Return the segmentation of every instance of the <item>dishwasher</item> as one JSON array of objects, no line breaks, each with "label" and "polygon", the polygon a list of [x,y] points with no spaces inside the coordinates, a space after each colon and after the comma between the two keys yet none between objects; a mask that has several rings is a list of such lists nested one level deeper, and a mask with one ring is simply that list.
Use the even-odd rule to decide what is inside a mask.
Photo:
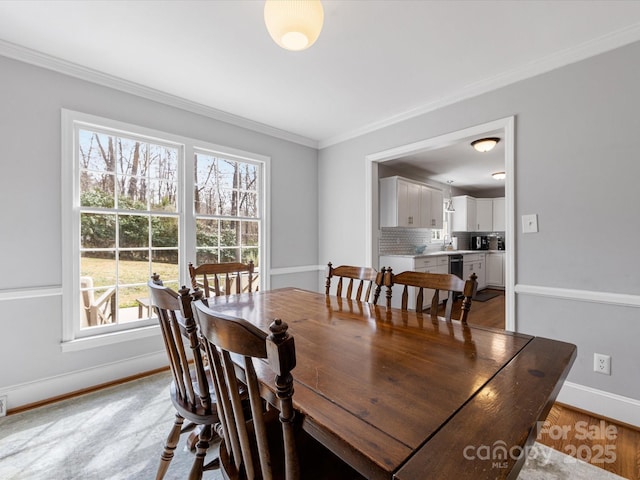
[{"label": "dishwasher", "polygon": [[[453,254],[449,256],[449,274],[453,274],[457,276],[463,280],[463,254]],[[454,299],[457,299],[462,296],[462,292],[454,293]]]},{"label": "dishwasher", "polygon": [[453,274],[457,276],[463,280],[463,254],[454,254],[449,256],[449,274]]}]

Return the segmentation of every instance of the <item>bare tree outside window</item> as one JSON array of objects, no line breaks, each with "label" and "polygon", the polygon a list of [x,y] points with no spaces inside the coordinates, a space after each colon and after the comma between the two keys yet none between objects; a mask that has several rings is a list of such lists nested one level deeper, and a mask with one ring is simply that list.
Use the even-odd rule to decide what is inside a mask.
[{"label": "bare tree outside window", "polygon": [[140,319],[139,299],[147,296],[146,284],[152,272],[159,272],[167,285],[177,286],[179,276],[178,255],[180,240],[179,236],[178,185],[178,149],[173,146],[157,144],[102,132],[80,129],[78,136],[78,148],[80,192],[80,278],[85,279],[81,284],[82,308],[89,312],[92,302],[110,295],[105,311],[92,316],[81,311],[81,328],[88,328],[107,323],[131,322]]},{"label": "bare tree outside window", "polygon": [[194,204],[196,215],[196,263],[247,262],[253,259],[255,266],[259,267],[258,249],[259,245],[259,207],[258,203],[259,167],[255,164],[221,157],[205,152],[199,152],[195,154]]},{"label": "bare tree outside window", "polygon": [[[259,266],[269,259],[262,253],[266,221],[264,199],[268,197],[268,157],[208,143],[188,137],[125,123],[80,112],[62,109],[62,188],[63,328],[63,350],[71,351],[154,335],[157,322],[149,297],[147,282],[154,273],[158,273],[165,285],[177,291],[187,282],[187,263],[253,261],[255,265],[253,283],[260,288],[269,284],[260,280]],[[76,339],[92,339],[88,342],[75,343]]]}]

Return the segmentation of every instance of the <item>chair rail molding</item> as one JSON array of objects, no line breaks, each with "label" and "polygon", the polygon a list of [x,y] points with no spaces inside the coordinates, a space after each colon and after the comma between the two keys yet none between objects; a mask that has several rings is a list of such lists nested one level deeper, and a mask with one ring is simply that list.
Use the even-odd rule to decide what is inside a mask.
[{"label": "chair rail molding", "polygon": [[47,286],[30,287],[18,289],[6,289],[4,290],[0,289],[0,301],[7,301],[25,299],[29,299],[45,297],[58,296],[62,296],[62,289],[61,285],[49,285]]},{"label": "chair rail molding", "polygon": [[269,273],[269,274],[273,276],[280,275],[286,275],[290,274],[310,272],[319,271],[326,269],[326,265],[304,265],[302,266],[290,267],[272,268]]},{"label": "chair rail molding", "polygon": [[517,284],[515,287],[516,294],[537,296],[570,300],[603,304],[632,307],[640,307],[640,295],[624,294],[609,292],[593,291],[585,290],[522,284]]}]

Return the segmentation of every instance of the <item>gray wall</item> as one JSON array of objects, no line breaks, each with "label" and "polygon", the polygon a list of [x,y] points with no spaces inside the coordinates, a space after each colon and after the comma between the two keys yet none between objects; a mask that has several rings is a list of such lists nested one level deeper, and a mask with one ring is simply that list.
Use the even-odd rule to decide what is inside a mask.
[{"label": "gray wall", "polygon": [[[0,93],[0,132],[2,148],[0,155],[0,217],[2,221],[0,232],[0,331],[0,394],[17,389],[36,390],[38,382],[47,381],[57,386],[50,396],[110,379],[105,377],[86,379],[79,373],[114,364],[114,376],[136,373],[135,359],[154,358],[152,354],[163,351],[160,336],[63,354],[60,347],[62,328],[61,295],[38,297],[42,290],[60,288],[63,266],[61,262],[61,107],[256,153],[271,157],[271,268],[310,267],[310,272],[272,277],[272,285],[277,287],[292,285],[315,289],[317,282],[318,229],[317,218],[317,151],[313,149],[101,86],[0,56],[2,86]],[[12,298],[11,290],[31,292],[35,298],[26,300]],[[17,407],[10,393],[9,408]],[[74,372],[83,378],[74,382]]]},{"label": "gray wall", "polygon": [[[640,399],[640,384],[637,367],[640,362],[636,339],[640,337],[640,315],[637,307],[640,290],[640,255],[634,245],[640,234],[640,205],[638,137],[640,130],[640,43],[636,43],[438,110],[321,150],[319,166],[320,190],[320,259],[331,259],[335,263],[366,264],[365,254],[365,156],[374,153],[506,117],[515,116],[515,158],[516,292],[522,286],[516,300],[516,323],[519,331],[567,341],[577,345],[579,353],[568,380],[573,383],[636,400]],[[633,295],[634,308],[610,302],[598,303],[552,298],[561,288],[589,296],[594,292],[612,292]],[[604,376],[592,372],[594,351],[612,355],[612,376]],[[519,231],[521,214],[539,214],[539,233],[524,235]],[[546,287],[542,296],[524,292],[533,286]]]},{"label": "gray wall", "polygon": [[[619,49],[324,149],[318,154],[315,150],[57,73],[0,57],[3,87],[0,91],[0,137],[2,141],[0,188],[0,304],[3,314],[0,318],[0,393],[12,386],[37,385],[39,381],[60,378],[61,390],[74,388],[63,383],[77,373],[83,387],[100,380],[80,375],[92,369],[126,363],[161,350],[159,337],[64,354],[60,350],[62,324],[60,295],[36,297],[41,289],[60,286],[63,267],[60,258],[60,108],[72,109],[271,156],[271,266],[288,274],[272,277],[272,287],[294,285],[319,289],[323,281],[321,271],[301,272],[295,268],[327,263],[365,264],[365,209],[364,163],[365,155],[506,117],[516,115],[516,226],[521,214],[538,213],[540,233],[524,236],[518,231],[515,241],[516,282],[521,288],[516,300],[518,330],[577,343],[580,353],[568,380],[580,385],[640,400],[637,366],[640,359],[634,344],[640,330],[638,308],[605,303],[553,298],[554,288],[582,292],[613,292],[629,294],[637,302],[640,286],[640,256],[632,249],[640,232],[637,139],[639,128],[640,43]],[[612,354],[612,375],[608,377],[591,372],[593,351]],[[34,293],[34,301],[10,298],[12,288]],[[550,296],[531,296],[526,287],[542,286],[552,292]]]}]

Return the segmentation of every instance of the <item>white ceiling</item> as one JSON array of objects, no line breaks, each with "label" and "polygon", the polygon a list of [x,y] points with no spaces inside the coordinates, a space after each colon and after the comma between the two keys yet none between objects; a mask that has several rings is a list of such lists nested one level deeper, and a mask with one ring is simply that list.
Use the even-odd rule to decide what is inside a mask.
[{"label": "white ceiling", "polygon": [[[495,180],[491,174],[497,172],[505,171],[505,153],[504,130],[488,130],[482,135],[463,139],[456,143],[444,145],[440,148],[430,149],[393,160],[384,161],[384,165],[391,168],[405,176],[419,180],[428,179],[445,184],[451,180],[454,195],[458,193],[463,193],[480,197],[485,196],[504,196],[505,180]],[[493,150],[482,153],[475,151],[471,145],[471,141],[486,137],[496,137],[501,139]]]},{"label": "white ceiling", "polygon": [[26,52],[38,62],[26,48],[68,62],[65,67],[82,66],[81,72],[98,72],[146,87],[145,92],[162,92],[207,112],[259,130],[264,126],[302,144],[321,147],[557,67],[640,39],[640,1],[590,0],[583,1],[475,0],[410,0],[324,0],[325,22],[319,40],[308,50],[293,53],[280,48],[270,39],[263,22],[263,1],[257,0],[101,1],[20,1],[4,0],[0,2],[0,54],[19,57]]}]

